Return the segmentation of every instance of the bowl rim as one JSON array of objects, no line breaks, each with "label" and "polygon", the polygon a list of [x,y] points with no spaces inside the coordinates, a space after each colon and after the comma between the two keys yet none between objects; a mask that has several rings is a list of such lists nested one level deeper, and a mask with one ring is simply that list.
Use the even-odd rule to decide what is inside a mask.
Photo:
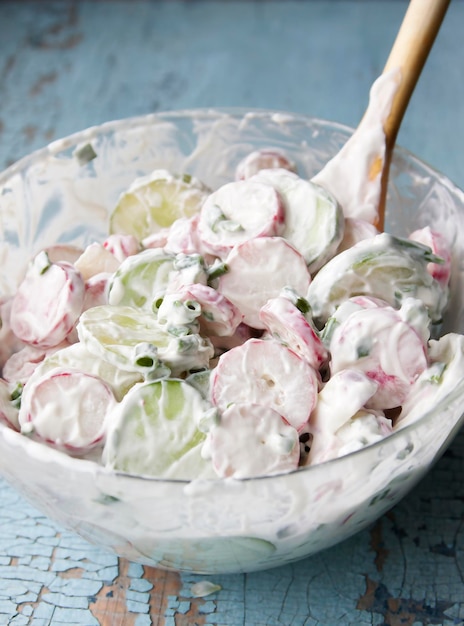
[{"label": "bowl rim", "polygon": [[[240,482],[277,480],[283,476],[302,475],[322,467],[333,467],[345,461],[381,448],[390,442],[393,444],[398,438],[413,432],[418,425],[425,425],[435,417],[437,413],[459,397],[464,391],[464,379],[462,379],[451,392],[436,405],[411,423],[395,431],[378,441],[346,454],[320,462],[314,465],[302,466],[294,470],[267,475],[234,479],[218,477],[214,478],[186,480],[130,473],[111,469],[93,460],[70,455],[60,449],[32,439],[0,420],[0,434],[4,440],[10,438],[25,449],[47,451],[50,456],[47,461],[64,459],[66,463],[73,465],[78,462],[77,468],[91,467],[95,472],[131,480],[140,480],[151,483],[171,483],[188,485],[195,481],[216,484],[226,483],[231,481]],[[240,107],[201,107],[168,110],[115,119],[88,127],[57,139],[35,150],[19,159],[0,172],[0,186],[24,169],[43,158],[51,156],[87,141],[104,132],[116,131],[121,128],[140,127],[154,122],[185,117],[193,118],[194,114],[211,117],[224,116],[243,117],[247,115],[278,116],[285,116],[296,121],[311,121],[322,127],[328,127],[340,131],[349,137],[355,129],[342,123],[301,113],[297,113],[275,109]],[[464,205],[464,191],[443,173],[402,146],[397,145],[394,150],[393,159],[404,158],[417,166],[430,172],[455,195],[461,196]],[[463,418],[464,408],[463,412],[454,424],[455,428]]]},{"label": "bowl rim", "polygon": [[[90,126],[60,137],[25,155],[0,171],[0,185],[4,184],[7,179],[42,157],[51,156],[69,148],[80,144],[84,140],[88,140],[102,132],[115,131],[122,127],[130,128],[148,124],[157,121],[167,121],[171,118],[193,117],[194,114],[213,117],[219,114],[223,116],[244,117],[248,114],[252,115],[273,116],[284,116],[302,122],[310,120],[322,127],[329,127],[337,130],[347,135],[347,138],[354,133],[355,128],[341,122],[303,113],[258,107],[235,107],[198,107],[166,110],[114,119]],[[393,151],[392,162],[400,158],[407,158],[440,179],[440,183],[445,183],[447,188],[461,196],[464,204],[464,191],[455,182],[439,169],[434,166],[403,146],[396,144]]]}]

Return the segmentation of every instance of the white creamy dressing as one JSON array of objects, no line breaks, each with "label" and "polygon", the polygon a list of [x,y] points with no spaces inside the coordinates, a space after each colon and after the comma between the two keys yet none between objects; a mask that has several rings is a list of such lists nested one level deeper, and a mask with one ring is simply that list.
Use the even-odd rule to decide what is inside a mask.
[{"label": "white creamy dressing", "polygon": [[39,254],[30,265],[25,277],[13,299],[12,304],[10,323],[13,331],[19,339],[37,346],[46,348],[54,346],[63,341],[72,329],[82,310],[85,292],[84,280],[78,271],[71,264],[64,262],[42,266],[43,257]]},{"label": "white creamy dressing", "polygon": [[421,259],[417,259],[420,249],[412,254],[408,250],[408,246],[391,237],[388,233],[381,233],[369,239],[364,239],[331,259],[317,274],[309,287],[308,298],[315,317],[325,321],[335,313],[336,308],[353,295],[362,294],[381,298],[394,307],[399,306],[406,297],[413,297],[421,300],[428,309],[432,321],[439,322],[448,299],[448,290],[431,277]]},{"label": "white creamy dressing", "polygon": [[280,196],[272,186],[254,179],[228,183],[209,195],[203,204],[198,225],[199,236],[206,250],[210,253],[224,259],[233,247],[254,237],[281,235],[283,229],[284,217],[284,207]]},{"label": "white creamy dressing", "polygon": [[98,357],[95,353],[90,352],[84,343],[79,342],[65,347],[55,351],[39,364],[35,366],[34,374],[30,377],[29,382],[33,383],[36,378],[40,378],[48,372],[54,369],[73,369],[86,372],[99,378],[106,382],[111,388],[117,400],[120,401],[131,387],[136,383],[142,381],[144,376],[139,372],[133,372],[115,365],[111,364],[109,360]]},{"label": "white creamy dressing", "polygon": [[110,283],[107,302],[111,305],[128,305],[133,304],[148,311],[152,310],[153,302],[159,297],[163,295],[174,267],[174,256],[161,249],[156,248],[145,250],[136,255],[127,257],[120,265]]},{"label": "white creamy dressing", "polygon": [[378,77],[371,88],[368,108],[356,131],[339,152],[312,180],[329,190],[338,200],[346,217],[361,219],[375,224],[380,196],[380,181],[385,151],[384,124],[390,113],[392,102],[401,78],[401,71],[396,68]]},{"label": "white creamy dressing", "polygon": [[242,313],[244,322],[254,328],[259,329],[265,328],[259,317],[259,312],[261,308],[270,298],[278,296],[283,288],[290,287],[294,289],[296,293],[306,296],[311,280],[309,271],[303,257],[288,243],[281,237],[251,239],[232,249],[225,261],[229,271],[219,278],[218,291],[230,300]]},{"label": "white creamy dressing", "polygon": [[[174,478],[177,472],[171,467],[173,463],[184,465],[184,470],[188,470],[190,461],[191,465],[195,465],[195,458],[201,472],[202,461],[200,444],[205,440],[205,434],[198,429],[205,413],[210,407],[197,390],[181,380],[162,380],[134,386],[126,395],[118,407],[108,427],[107,439],[103,452],[103,462],[107,467],[137,474],[156,476],[163,476],[167,472]],[[188,458],[180,461],[186,453],[190,453]],[[183,469],[177,467],[178,472]]]},{"label": "white creamy dressing", "polygon": [[316,272],[329,259],[333,256],[342,239],[344,228],[344,222],[342,210],[333,197],[310,182],[285,169],[263,170],[254,176],[253,180],[263,181],[273,186],[283,198],[285,205],[285,225],[281,235],[302,254],[308,266],[310,273]]},{"label": "white creamy dressing", "polygon": [[[112,391],[101,379],[85,373],[74,370],[54,369],[40,378],[36,378],[33,384],[26,385],[21,401],[21,408],[19,412],[19,423],[23,434],[35,433],[42,441],[51,441],[58,447],[66,448],[72,452],[81,453],[99,444],[106,434],[106,418],[115,407],[115,400]],[[60,419],[55,419],[58,414]]]},{"label": "white creamy dressing", "polygon": [[429,410],[443,400],[461,385],[463,381],[464,361],[464,336],[454,333],[450,333],[437,340],[430,340],[429,352],[430,366],[422,372],[415,382],[404,404],[396,425],[394,429],[401,429],[417,420]]},{"label": "white creamy dressing", "polygon": [[[207,342],[195,344],[191,357],[179,351],[179,340],[167,340],[157,325],[155,330],[151,323],[138,325],[141,319],[132,320],[136,326],[136,341],[129,340],[104,312],[95,321],[97,329],[92,334],[85,324],[92,321],[92,312],[81,320],[79,335],[85,347],[78,343],[53,355],[41,371],[49,371],[52,362],[58,367],[76,365],[99,376],[109,384],[123,407],[128,407],[133,396],[128,395],[143,386],[141,369],[128,367],[138,345],[149,342],[149,333],[155,333],[160,354],[172,367],[208,367],[212,354],[211,344]],[[382,159],[383,133],[381,126],[388,113],[398,76],[393,73],[379,79],[372,89],[369,109],[355,136],[314,180],[334,193],[349,218],[372,221],[379,185],[378,179],[369,182],[363,191],[360,184],[376,159]],[[338,381],[335,375],[320,391],[318,403],[311,417],[314,438],[313,459],[323,460],[326,450],[333,456],[349,452],[385,437],[389,431],[388,422],[374,411],[368,412],[361,408],[375,392],[374,383],[361,376],[357,384],[353,384],[353,372],[349,373],[351,387],[333,390]],[[397,429],[408,424],[427,412],[435,402],[447,396],[461,378],[464,367],[462,338],[456,335],[431,343],[431,353],[435,362],[418,377],[409,403],[405,404]],[[202,502],[207,518],[208,496],[214,492],[214,481],[206,484],[201,479],[212,479],[211,464],[206,462],[208,449],[201,442],[194,445],[164,470],[164,477],[183,479],[197,477],[183,489],[191,497],[192,523],[201,524],[201,512],[194,510],[196,497],[205,496]],[[292,473],[282,479],[273,502],[273,511],[283,511],[282,519],[298,518],[303,521],[307,515],[307,502],[303,490],[295,489],[299,473]],[[161,427],[156,437],[152,434],[137,447],[124,440],[120,448],[106,453],[112,464],[118,455],[135,462],[144,457],[148,446],[157,451],[169,448],[168,428]],[[326,483],[316,495],[313,505],[320,512],[320,520],[338,518],[336,501],[345,481],[356,480],[348,477],[339,477]],[[104,179],[98,192],[90,183],[82,188],[69,176],[69,193],[88,206],[90,224],[92,209],[111,205],[104,190]],[[385,465],[369,468],[358,465],[356,471],[366,479],[366,484],[358,485],[353,495],[353,509],[371,493],[373,484],[382,485],[389,468]],[[261,492],[263,499],[271,496],[272,489],[263,482],[258,493],[250,485],[249,510],[237,532],[246,532],[254,527],[250,520],[269,513],[269,506],[261,511],[258,504]],[[260,465],[259,456],[253,457],[252,439],[244,437],[240,449],[240,476],[252,475]],[[288,376],[295,390],[291,402],[301,403],[299,394],[308,389],[307,383],[293,378],[285,360],[268,358],[265,366]],[[192,160],[203,154],[206,165],[209,150],[215,141],[227,143],[227,117],[217,123],[222,131],[217,139],[209,132],[192,155]],[[249,377],[250,363],[245,363],[236,371],[230,370],[229,388],[231,401],[235,401]],[[357,163],[346,189],[346,197],[335,185],[340,171]],[[179,415],[197,426],[198,415],[204,411],[193,410],[191,402],[185,404]],[[128,146],[134,157],[153,140],[147,136]],[[173,307],[174,298],[167,298],[164,310],[166,321],[180,312]],[[232,482],[224,480],[224,490],[237,489],[237,495],[246,497],[247,485],[234,487]],[[278,430],[269,439],[269,448],[280,451],[282,444]],[[77,385],[67,397],[78,408],[82,386]],[[219,176],[224,163],[208,163],[204,170]],[[175,322],[186,326],[191,323],[192,313],[184,310]],[[251,277],[247,271],[241,278],[237,278],[231,293],[240,293],[244,286],[244,276]],[[283,256],[275,255],[273,281],[278,278]],[[48,429],[55,404],[51,401],[50,408],[43,413],[44,424]],[[128,184],[132,174],[122,169],[121,188]],[[43,461],[55,452],[45,449],[34,454]],[[291,116],[277,115],[272,118],[284,125],[292,120]],[[114,298],[122,298],[123,286],[118,283],[114,288]],[[435,383],[435,375],[442,370],[440,363],[446,364],[441,382]],[[275,535],[276,525],[269,523],[269,536],[279,543]],[[393,356],[388,354],[392,369],[398,365]],[[282,405],[282,394],[277,393],[275,403]],[[279,295],[282,285],[275,290],[272,284],[272,295]],[[134,472],[144,473],[147,468],[137,467]],[[59,167],[54,163],[53,175],[58,175]],[[185,428],[174,431],[181,436],[185,434]],[[59,150],[63,145],[58,143],[51,150]],[[244,400],[249,403],[251,397],[245,393]],[[121,409],[120,420],[128,414]],[[258,282],[266,283],[266,279],[258,276]],[[304,283],[306,287],[309,280],[305,274]],[[163,131],[169,136],[168,124]],[[104,338],[98,335],[105,328]],[[287,532],[298,534],[296,528]],[[46,195],[46,184],[41,192]],[[373,313],[370,318],[375,328]],[[100,168],[97,158],[95,168]],[[59,219],[56,228],[61,229]],[[305,289],[297,289],[305,295]],[[384,105],[378,109],[380,100]]]}]

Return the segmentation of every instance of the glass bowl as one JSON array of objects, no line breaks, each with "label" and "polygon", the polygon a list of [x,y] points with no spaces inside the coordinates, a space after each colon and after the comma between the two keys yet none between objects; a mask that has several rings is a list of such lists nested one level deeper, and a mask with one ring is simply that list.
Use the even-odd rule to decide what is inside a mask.
[{"label": "glass bowl", "polygon": [[[463,421],[464,380],[442,402],[417,422],[368,447],[343,457],[283,475],[253,479],[186,482],[143,477],[110,471],[92,461],[77,459],[33,441],[0,423],[0,473],[43,513],[91,541],[128,559],[161,568],[207,574],[241,572],[263,569],[295,561],[342,541],[374,521],[403,497],[424,475],[445,450]],[[157,114],[104,124],[60,140],[14,164],[0,176],[1,264],[0,295],[13,292],[29,258],[42,248],[55,242],[83,245],[105,238],[109,213],[120,194],[135,178],[159,167],[179,172],[189,172],[214,188],[232,179],[237,162],[252,150],[262,147],[280,147],[296,162],[300,176],[313,176],[342,146],[353,131],[342,125],[299,115],[259,110],[195,110]],[[397,148],[391,171],[386,230],[401,235],[429,224],[446,235],[453,253],[452,296],[444,330],[464,332],[464,275],[460,259],[464,258],[464,195],[448,179],[406,151]],[[74,150],[90,143],[98,157],[81,165]]]}]

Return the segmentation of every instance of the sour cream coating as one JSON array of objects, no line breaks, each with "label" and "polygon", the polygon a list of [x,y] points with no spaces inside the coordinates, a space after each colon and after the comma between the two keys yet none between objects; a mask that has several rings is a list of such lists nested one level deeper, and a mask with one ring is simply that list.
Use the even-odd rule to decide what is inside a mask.
[{"label": "sour cream coating", "polygon": [[375,224],[380,194],[380,180],[385,153],[384,124],[390,113],[392,102],[401,78],[401,69],[395,68],[389,72],[381,75],[371,87],[368,108],[356,131],[337,154],[312,180],[330,191],[342,206],[345,217],[360,219]]},{"label": "sour cream coating", "polygon": [[[297,431],[285,421],[279,413],[272,408],[260,405],[234,403],[222,413],[220,426],[213,426],[209,433],[209,446],[213,467],[220,477],[248,478],[256,476],[269,475],[293,470],[297,468],[299,460],[299,443]],[[254,452],[250,458],[250,449]]]},{"label": "sour cream coating", "polygon": [[[66,448],[70,451],[81,452],[86,451],[100,444],[106,434],[105,423],[107,414],[114,408],[115,400],[110,387],[99,378],[80,371],[61,369],[55,369],[34,381],[34,383],[26,386],[22,396],[19,414],[19,424],[23,433],[35,436],[55,446]],[[60,418],[56,419],[57,414]]]},{"label": "sour cream coating", "polygon": [[427,269],[429,263],[441,263],[442,259],[433,254],[430,248],[406,239],[395,237],[386,233],[381,233],[371,238],[365,239],[334,257],[317,273],[308,290],[308,298],[315,317],[323,325],[340,305],[352,295],[368,295],[383,299],[396,308],[400,307],[403,300],[408,297],[419,298],[427,308],[432,322],[440,322],[448,299],[448,288],[433,278]]},{"label": "sour cream coating", "polygon": [[199,237],[205,249],[214,255],[224,258],[236,245],[257,237],[280,235],[283,229],[284,219],[284,206],[280,194],[270,185],[254,179],[228,183],[221,187],[210,195],[205,201],[201,210],[198,226]]},{"label": "sour cream coating", "polygon": [[266,238],[260,237],[245,242],[232,249],[226,260],[228,271],[219,278],[218,290],[242,311],[244,322],[256,329],[264,329],[265,326],[259,316],[261,308],[269,299],[278,295],[283,288],[290,287],[300,295],[305,296],[311,281],[309,270],[303,257],[284,239],[280,237],[272,237]]},{"label": "sour cream coating", "polygon": [[[347,194],[361,199],[358,212],[343,194],[338,195],[336,160],[312,182],[296,174],[291,158],[271,149],[250,155],[237,166],[237,179],[212,191],[193,177],[160,169],[135,181],[120,198],[111,216],[109,237],[82,250],[54,250],[53,256],[37,254],[11,302],[14,322],[5,303],[4,337],[8,338],[0,390],[0,420],[25,435],[119,471],[178,479],[237,479],[293,471],[299,466],[324,462],[378,441],[423,414],[436,402],[445,399],[464,372],[462,338],[452,335],[430,341],[431,330],[442,318],[447,301],[451,260],[447,246],[438,233],[424,228],[404,239],[376,232],[371,215],[379,181],[375,176],[364,190],[357,188],[364,162]],[[372,146],[370,166],[381,163],[378,119],[370,118],[366,142]],[[53,284],[54,314],[37,298]],[[375,88],[390,91],[391,79]],[[359,137],[351,143],[359,153]],[[393,408],[400,417],[391,419]]]},{"label": "sour cream coating", "polygon": [[318,384],[316,372],[309,364],[280,342],[273,340],[250,339],[241,346],[232,349],[221,357],[217,366],[212,373],[211,388],[212,401],[220,410],[224,410],[233,403],[248,403],[268,406],[274,409],[290,424],[299,431],[305,426],[316,403]]},{"label": "sour cream coating", "polygon": [[308,266],[310,273],[315,273],[328,260],[333,256],[342,239],[344,230],[344,221],[341,207],[331,194],[321,187],[310,181],[304,179],[285,169],[260,170],[250,181],[261,181],[272,185],[279,193],[284,203],[285,211],[285,227],[281,235],[302,254]]},{"label": "sour cream coating", "polygon": [[308,428],[311,438],[310,450],[306,463],[311,464],[322,462],[342,455],[360,448],[381,439],[392,431],[391,421],[384,416],[381,412],[369,411],[364,408],[378,390],[379,384],[360,370],[352,369],[346,369],[338,372],[331,377],[319,394],[317,404],[311,416]]},{"label": "sour cream coating", "polygon": [[404,321],[399,313],[390,307],[363,308],[352,313],[335,330],[330,343],[331,360],[330,367],[332,374],[351,368],[364,373],[378,384],[377,389],[365,405],[367,408],[388,409],[401,406],[407,397],[411,386],[427,366],[426,348],[422,339],[411,325]]},{"label": "sour cream coating", "polygon": [[85,292],[84,280],[80,272],[72,265],[66,262],[51,263],[45,252],[36,256],[29,268],[13,299],[10,316],[11,329],[18,338],[26,343],[43,348],[49,348],[57,345],[62,342],[71,331],[82,310]]}]

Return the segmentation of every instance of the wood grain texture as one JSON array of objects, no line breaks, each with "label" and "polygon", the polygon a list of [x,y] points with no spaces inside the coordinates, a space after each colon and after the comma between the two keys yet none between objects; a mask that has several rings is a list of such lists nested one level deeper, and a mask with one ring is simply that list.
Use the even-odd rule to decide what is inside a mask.
[{"label": "wood grain texture", "polygon": [[378,211],[379,215],[376,224],[380,231],[384,229],[384,223],[389,173],[392,156],[398,134],[406,109],[439,30],[451,0],[411,0],[409,4],[383,71],[387,73],[392,70],[400,70],[399,84],[392,103],[391,111],[384,124],[385,138],[385,156],[383,161],[379,207]]},{"label": "wood grain texture", "polygon": [[[52,140],[102,121],[161,110],[207,106],[267,107],[308,113],[356,126],[364,111],[369,87],[382,68],[404,13],[405,2],[377,1],[215,1],[155,2],[110,0],[103,2],[0,2],[0,166],[4,166]],[[197,624],[233,626],[399,625],[440,624],[447,626],[464,625],[464,436],[462,432],[432,471],[408,497],[374,525],[344,543],[310,559],[265,572],[209,578],[222,589],[205,598],[195,598],[191,589],[200,577],[169,573],[128,563],[102,551],[43,517],[2,480],[0,489],[0,626],[193,626]],[[462,43],[464,1],[453,1],[407,111],[398,140],[464,187],[462,147],[464,138],[464,50]]]}]

